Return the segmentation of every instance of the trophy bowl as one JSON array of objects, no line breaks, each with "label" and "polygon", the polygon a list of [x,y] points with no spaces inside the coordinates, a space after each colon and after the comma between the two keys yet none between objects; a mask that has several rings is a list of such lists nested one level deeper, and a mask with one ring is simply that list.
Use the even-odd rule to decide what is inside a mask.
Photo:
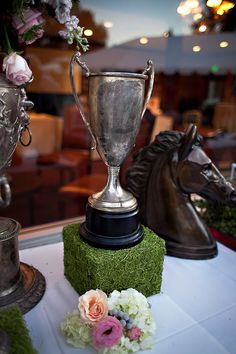
[{"label": "trophy bowl", "polygon": [[[76,53],[72,58],[70,75],[72,88],[76,103],[82,118],[92,136],[93,148],[97,148],[98,153],[108,168],[108,178],[106,186],[100,191],[90,196],[88,200],[86,215],[86,221],[82,224],[80,234],[85,241],[97,247],[110,248],[119,248],[132,246],[140,242],[143,236],[143,229],[139,222],[138,213],[138,208],[136,199],[131,193],[124,190],[120,184],[119,179],[119,171],[121,165],[134,145],[136,137],[138,133],[141,121],[151,94],[154,80],[154,70],[152,62],[148,61],[147,67],[141,74],[120,72],[107,72],[91,73],[85,63],[80,60],[80,54]],[[86,75],[88,79],[89,93],[88,93],[90,113],[89,121],[84,115],[75,89],[73,68],[75,63],[78,63],[82,68],[86,70]],[[147,79],[149,83],[147,90],[145,83]]]},{"label": "trophy bowl", "polygon": [[[6,169],[11,163],[12,156],[19,140],[20,140],[22,144],[26,146],[30,144],[31,140],[31,135],[28,128],[29,120],[26,110],[33,107],[33,103],[27,100],[27,99],[24,87],[17,87],[7,80],[2,73],[0,76],[0,152],[1,150],[0,159],[0,207],[6,207],[10,204],[11,198],[11,193],[10,188],[4,173]],[[29,134],[29,141],[25,144],[21,139],[22,132],[27,130]],[[3,189],[3,193],[1,193],[1,189]]]}]

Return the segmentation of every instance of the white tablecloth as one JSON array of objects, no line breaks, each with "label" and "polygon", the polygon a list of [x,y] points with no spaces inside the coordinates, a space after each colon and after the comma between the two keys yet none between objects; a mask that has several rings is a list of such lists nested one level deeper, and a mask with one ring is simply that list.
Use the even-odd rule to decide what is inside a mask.
[{"label": "white tablecloth", "polygon": [[[149,298],[157,326],[157,342],[153,350],[142,352],[152,354],[236,354],[236,253],[219,244],[219,254],[216,258],[205,261],[184,260],[172,257],[165,256],[162,289],[161,293]],[[77,305],[78,296],[63,275],[63,244],[60,243],[22,250],[20,254],[21,261],[31,264],[44,274],[47,284],[47,290],[41,302],[25,316],[33,343],[39,354],[53,354],[94,353],[92,349],[88,348],[84,350],[75,349],[66,344],[59,330],[59,325],[65,313],[74,309]]]}]

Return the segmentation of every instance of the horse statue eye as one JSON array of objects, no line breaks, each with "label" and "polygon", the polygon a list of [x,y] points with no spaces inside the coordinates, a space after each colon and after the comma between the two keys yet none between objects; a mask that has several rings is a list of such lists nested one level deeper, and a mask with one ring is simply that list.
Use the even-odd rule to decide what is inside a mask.
[{"label": "horse statue eye", "polygon": [[203,171],[205,172],[209,172],[211,170],[212,164],[210,163],[207,164],[203,166]]}]

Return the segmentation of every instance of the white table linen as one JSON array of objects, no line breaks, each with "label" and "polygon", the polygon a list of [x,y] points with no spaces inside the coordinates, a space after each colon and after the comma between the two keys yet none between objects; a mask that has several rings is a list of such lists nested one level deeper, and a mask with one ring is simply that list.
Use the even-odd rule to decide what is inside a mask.
[{"label": "white table linen", "polygon": [[[216,258],[209,260],[188,260],[165,256],[163,280],[161,293],[149,298],[157,327],[157,341],[153,349],[141,353],[159,354],[236,354],[236,261],[235,252],[219,244],[219,254]],[[76,349],[68,345],[61,334],[59,327],[65,313],[77,307],[78,296],[64,276],[63,255],[63,242],[27,249],[20,251],[20,261],[31,264],[43,273],[46,279],[47,287],[45,295],[37,306],[24,316],[34,345],[39,354],[56,354],[95,353],[92,348]]]}]

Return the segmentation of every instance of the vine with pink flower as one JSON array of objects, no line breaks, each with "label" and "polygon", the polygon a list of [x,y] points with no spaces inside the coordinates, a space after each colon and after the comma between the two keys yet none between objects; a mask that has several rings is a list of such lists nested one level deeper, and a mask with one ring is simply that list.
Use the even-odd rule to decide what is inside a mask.
[{"label": "vine with pink flower", "polygon": [[79,21],[77,17],[72,15],[73,7],[78,5],[79,1],[65,0],[14,0],[10,1],[0,1],[0,41],[1,53],[4,57],[3,62],[2,69],[9,81],[18,86],[24,85],[32,79],[32,72],[22,54],[22,46],[31,44],[44,35],[44,13],[56,18],[54,19],[65,26],[64,30],[59,31],[59,35],[70,44],[75,43],[78,51],[82,50],[87,51],[89,46],[87,38],[83,37],[83,28],[79,26]]},{"label": "vine with pink flower", "polygon": [[64,336],[69,344],[78,348],[82,348],[88,345],[92,346],[99,354],[124,354],[152,348],[155,343],[155,337],[156,327],[147,298],[135,289],[130,289],[119,291],[115,290],[108,297],[102,290],[89,290],[79,298],[78,308],[71,313],[67,313],[61,325],[61,329]]}]

